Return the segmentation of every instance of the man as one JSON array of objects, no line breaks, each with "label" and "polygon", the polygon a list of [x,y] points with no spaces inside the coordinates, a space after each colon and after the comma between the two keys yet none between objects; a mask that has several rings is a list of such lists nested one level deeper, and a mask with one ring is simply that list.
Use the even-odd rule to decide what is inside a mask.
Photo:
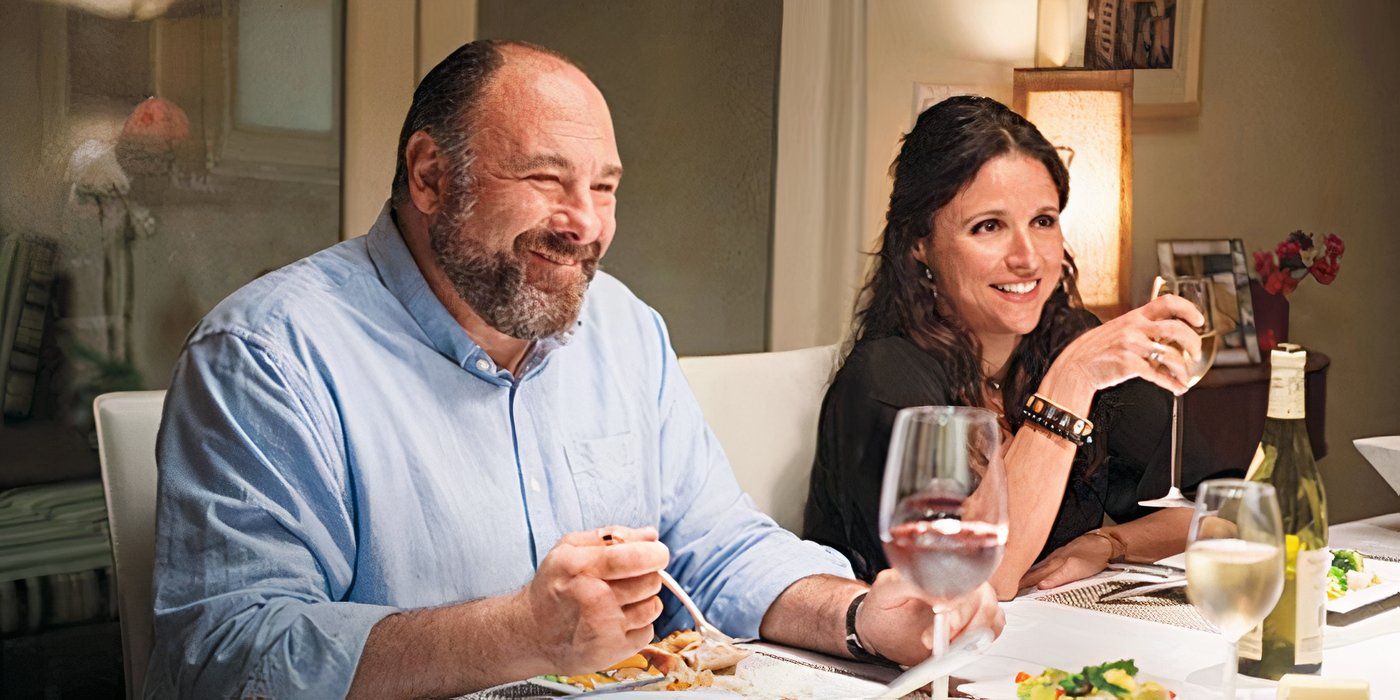
[{"label": "man", "polygon": [[[848,656],[846,613],[854,609],[856,639],[867,650],[907,664],[927,655],[928,606],[891,574],[865,593],[839,555],[782,531],[741,493],[676,364],[660,317],[596,267],[612,240],[620,164],[606,102],[586,76],[565,58],[527,44],[476,42],[450,55],[419,85],[401,136],[393,198],[370,232],[261,278],[223,301],[192,333],[172,379],[158,446],[160,493],[155,581],[155,638],[147,693],[184,696],[446,696],[538,674],[595,671],[633,653],[660,631],[691,623],[674,602],[663,609],[657,572],[666,567],[725,631]],[[1001,624],[986,590],[962,602],[957,623]]]}]

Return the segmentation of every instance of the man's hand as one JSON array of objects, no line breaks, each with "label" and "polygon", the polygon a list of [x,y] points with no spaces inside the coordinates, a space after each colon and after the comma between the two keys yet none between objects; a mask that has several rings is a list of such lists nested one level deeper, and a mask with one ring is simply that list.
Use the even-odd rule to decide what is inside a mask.
[{"label": "man's hand", "polygon": [[[916,587],[902,579],[894,569],[887,569],[879,574],[860,608],[856,621],[857,633],[868,651],[906,666],[918,663],[928,658],[932,644],[933,615],[930,603]],[[997,604],[995,595],[989,585],[984,584],[972,593],[956,600],[944,613],[949,623],[950,640],[966,630],[986,627],[998,636],[1005,624],[1004,615]]]},{"label": "man's hand", "polygon": [[605,668],[633,654],[652,640],[654,633],[652,624],[664,608],[657,594],[662,583],[657,572],[665,567],[670,557],[666,546],[657,541],[657,531],[652,528],[639,529],[605,528],[626,543],[609,545],[599,530],[567,534],[543,559],[533,580],[513,597],[522,631],[539,658],[549,661],[552,673],[582,674]]}]

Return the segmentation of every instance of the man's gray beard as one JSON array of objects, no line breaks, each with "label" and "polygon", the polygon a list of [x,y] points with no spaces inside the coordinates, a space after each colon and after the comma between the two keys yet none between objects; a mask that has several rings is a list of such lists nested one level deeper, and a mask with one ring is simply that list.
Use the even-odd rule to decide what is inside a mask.
[{"label": "man's gray beard", "polygon": [[[440,216],[430,227],[430,243],[438,263],[459,296],[488,324],[505,335],[524,340],[535,340],[564,332],[576,321],[588,286],[596,270],[596,246],[577,246],[561,241],[558,233],[537,229],[517,236],[510,252],[490,251],[463,226],[469,217],[459,214]],[[526,280],[526,258],[531,248],[560,253],[579,261],[582,275],[562,289],[555,291],[540,290]],[[471,201],[463,201],[459,207],[448,207],[470,213]]]}]

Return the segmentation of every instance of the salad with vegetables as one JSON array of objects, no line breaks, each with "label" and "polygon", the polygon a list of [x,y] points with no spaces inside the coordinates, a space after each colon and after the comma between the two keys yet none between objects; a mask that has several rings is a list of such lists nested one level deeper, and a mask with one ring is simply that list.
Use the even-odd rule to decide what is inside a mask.
[{"label": "salad with vegetables", "polygon": [[1364,557],[1354,550],[1334,549],[1332,563],[1328,571],[1328,585],[1327,594],[1329,600],[1336,599],[1351,591],[1364,589],[1382,582],[1378,575],[1366,571]]},{"label": "salad with vegetables", "polygon": [[1096,666],[1086,666],[1077,674],[1049,667],[1036,676],[1023,672],[1016,676],[1018,700],[1057,700],[1063,698],[1091,698],[1107,700],[1169,700],[1177,696],[1156,682],[1148,681],[1139,683],[1135,677],[1139,671],[1132,660],[1128,659],[1106,663]]}]

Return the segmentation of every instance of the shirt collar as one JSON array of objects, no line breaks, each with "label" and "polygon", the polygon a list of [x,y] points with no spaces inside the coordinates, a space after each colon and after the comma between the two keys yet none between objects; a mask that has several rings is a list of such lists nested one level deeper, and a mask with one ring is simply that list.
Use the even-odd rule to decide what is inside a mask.
[{"label": "shirt collar", "polygon": [[[511,380],[509,372],[498,367],[489,355],[475,343],[432,291],[408,248],[392,215],[392,202],[387,202],[367,235],[369,255],[387,289],[393,294],[414,319],[436,350],[467,371],[494,382]],[[524,378],[541,368],[547,356],[570,341],[578,325],[573,330],[545,338],[533,343],[521,365],[520,377]]]}]

